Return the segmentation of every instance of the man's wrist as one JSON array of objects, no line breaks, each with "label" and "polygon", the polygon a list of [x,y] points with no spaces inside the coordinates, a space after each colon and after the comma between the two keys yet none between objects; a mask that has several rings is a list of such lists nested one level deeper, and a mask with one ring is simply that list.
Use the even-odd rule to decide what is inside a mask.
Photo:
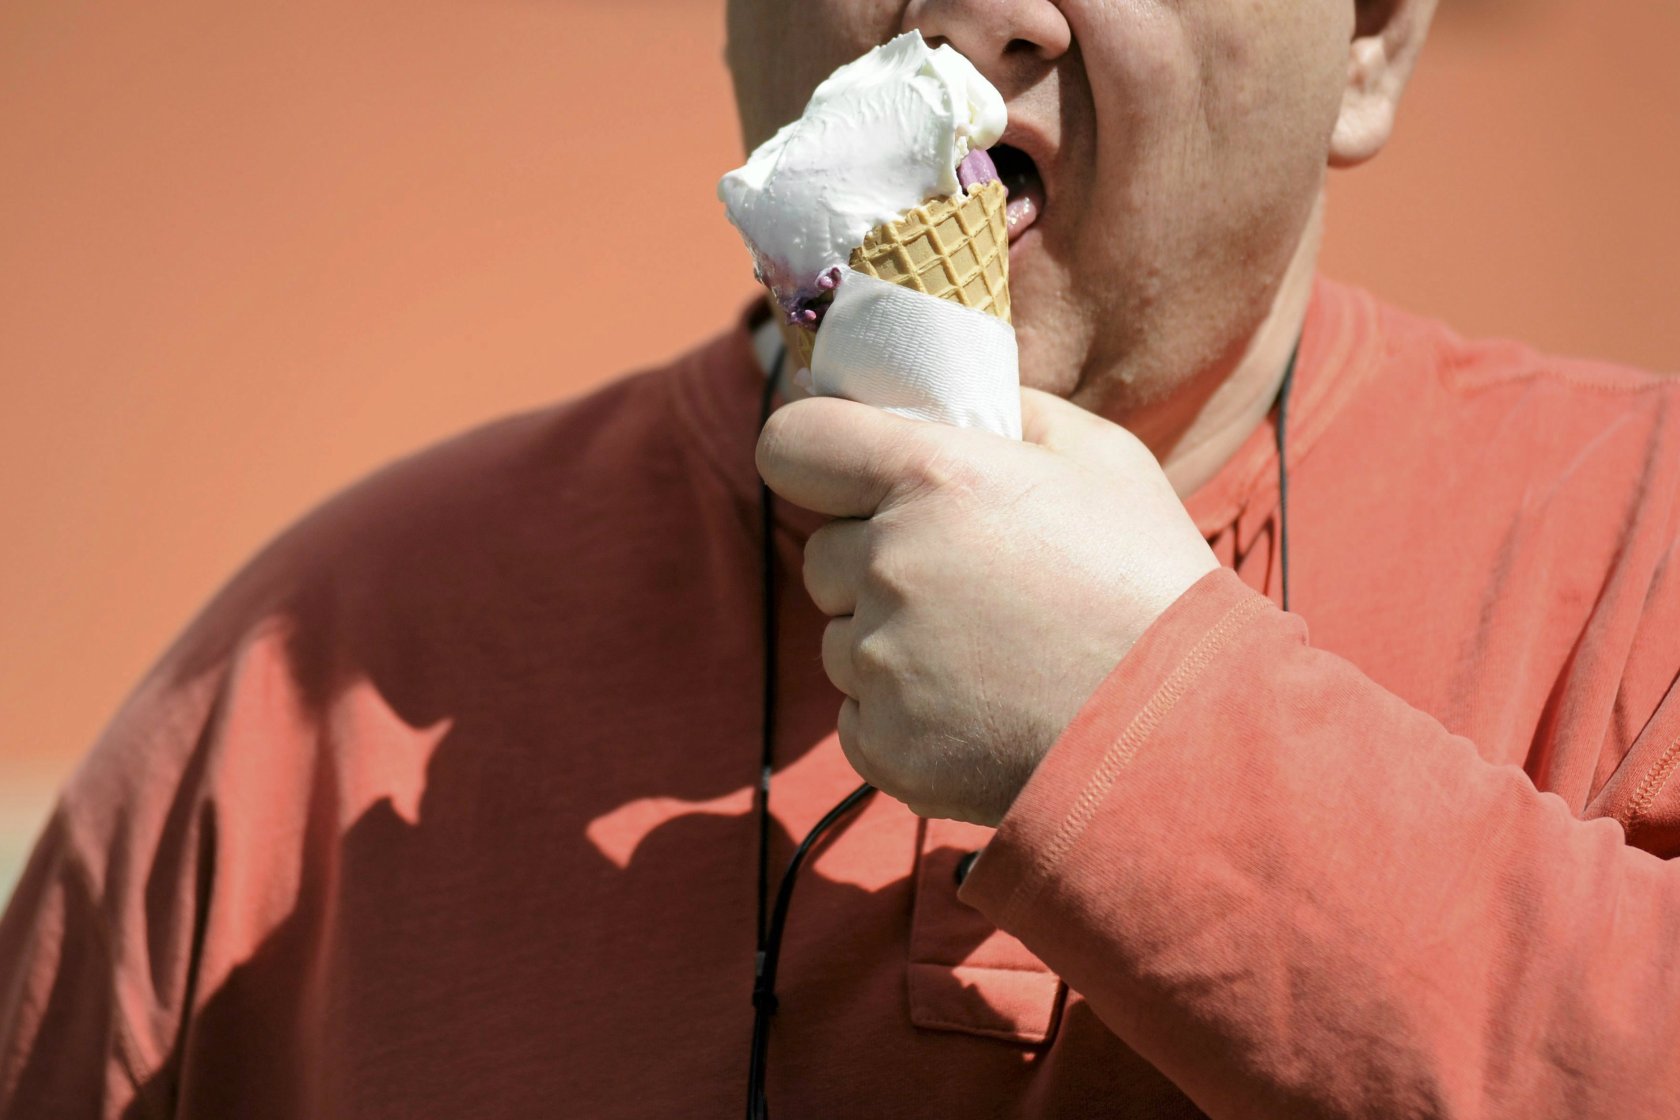
[{"label": "man's wrist", "polygon": [[1008,931],[1078,838],[1094,806],[1123,775],[1128,761],[1146,745],[1155,727],[1179,703],[1192,702],[1195,681],[1246,623],[1273,605],[1222,567],[1203,576],[1162,613],[1100,684],[1038,764],[998,822],[997,831],[961,885],[961,897]]}]

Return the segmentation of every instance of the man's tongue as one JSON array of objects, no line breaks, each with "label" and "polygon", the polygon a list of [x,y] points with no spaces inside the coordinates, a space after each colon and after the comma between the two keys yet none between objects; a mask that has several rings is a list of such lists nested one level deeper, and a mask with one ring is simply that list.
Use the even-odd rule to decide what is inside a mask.
[{"label": "man's tongue", "polygon": [[1042,187],[1034,187],[1021,194],[1013,196],[1007,201],[1005,214],[1011,242],[1036,221],[1041,211],[1042,201]]},{"label": "man's tongue", "polygon": [[980,148],[970,151],[959,164],[957,170],[959,182],[966,190],[991,181],[1003,180],[1009,192],[1006,219],[1011,242],[1037,220],[1041,213],[1044,201],[1043,183],[1031,159],[1017,149],[1001,146],[996,149],[1006,168],[1001,171],[989,152]]},{"label": "man's tongue", "polygon": [[1041,216],[1045,201],[1044,185],[1035,163],[1025,152],[1006,144],[999,144],[992,149],[991,156],[997,174],[1008,190],[1006,217],[1010,238],[1012,242]]}]

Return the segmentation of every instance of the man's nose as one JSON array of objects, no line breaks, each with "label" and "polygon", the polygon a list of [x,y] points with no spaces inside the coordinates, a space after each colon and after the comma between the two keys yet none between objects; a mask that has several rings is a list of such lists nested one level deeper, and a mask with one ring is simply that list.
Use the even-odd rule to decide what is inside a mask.
[{"label": "man's nose", "polygon": [[1052,0],[909,0],[900,30],[919,29],[932,46],[946,41],[989,76],[1025,77],[1011,72],[1021,70],[1028,60],[1039,63],[1054,62],[1070,48],[1073,32],[1058,5]]}]

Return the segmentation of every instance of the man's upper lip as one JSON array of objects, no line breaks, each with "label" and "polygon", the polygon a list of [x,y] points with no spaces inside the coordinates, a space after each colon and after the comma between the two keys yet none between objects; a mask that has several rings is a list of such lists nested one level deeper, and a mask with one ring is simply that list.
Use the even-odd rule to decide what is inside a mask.
[{"label": "man's upper lip", "polygon": [[997,142],[1019,149],[1032,159],[1042,182],[1046,201],[1054,196],[1053,179],[1057,145],[1049,138],[1049,134],[1033,122],[1012,117],[1006,129]]}]

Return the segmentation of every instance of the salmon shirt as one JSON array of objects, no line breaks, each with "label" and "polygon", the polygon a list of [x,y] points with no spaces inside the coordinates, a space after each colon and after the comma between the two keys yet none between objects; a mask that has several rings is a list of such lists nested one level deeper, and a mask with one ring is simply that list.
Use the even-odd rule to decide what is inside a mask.
[{"label": "salmon shirt", "polygon": [[[1186,504],[1223,565],[1179,598],[1107,677],[1046,756],[997,830],[921,818],[882,795],[837,830],[806,866],[791,902],[769,1045],[767,1099],[778,1117],[1672,1117],[1680,1115],[1680,865],[1680,572],[1680,380],[1458,335],[1323,279],[1308,314],[1289,413],[1290,614],[1280,604],[1278,465],[1270,420]],[[396,462],[343,491],[277,537],[226,584],[139,682],[66,786],[0,924],[0,1116],[19,1117],[713,1117],[744,1110],[751,1029],[763,644],[756,437],[761,387],[749,316],[694,353],[577,399],[498,420]],[[857,784],[833,733],[841,698],[821,672],[819,615],[798,579],[807,518],[778,501],[779,705],[772,798],[772,881],[815,821]],[[958,860],[982,852],[959,887]]]}]

